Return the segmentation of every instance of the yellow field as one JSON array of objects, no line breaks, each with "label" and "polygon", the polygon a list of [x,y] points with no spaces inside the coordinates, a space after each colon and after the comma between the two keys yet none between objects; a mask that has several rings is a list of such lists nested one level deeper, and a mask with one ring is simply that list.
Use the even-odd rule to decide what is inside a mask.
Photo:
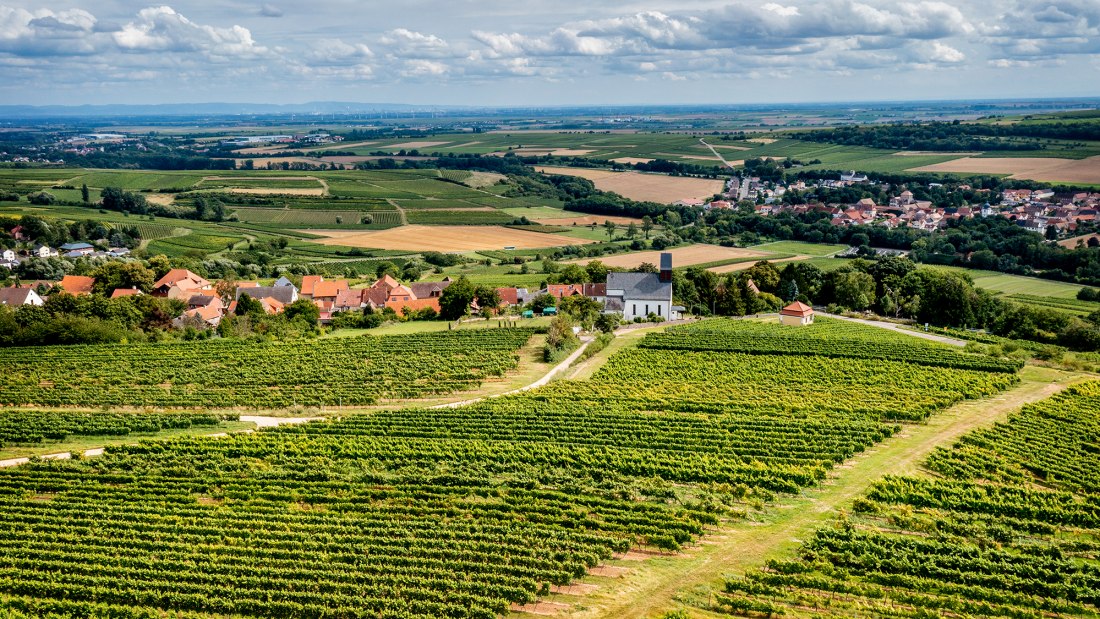
[{"label": "yellow field", "polygon": [[654,159],[648,158],[624,157],[617,158],[612,159],[610,160],[614,162],[628,165],[632,165],[638,163],[649,163],[655,160]]},{"label": "yellow field", "polygon": [[[744,270],[752,267],[756,263],[752,262],[743,262],[709,268],[708,270],[717,273],[726,273]],[[795,261],[807,260],[811,256],[802,255],[774,260],[768,260],[773,264],[777,264]]]},{"label": "yellow field", "polygon": [[519,249],[531,249],[593,243],[594,241],[570,238],[565,236],[518,230],[496,226],[432,226],[409,225],[378,231],[336,230],[308,230],[312,234],[317,234],[326,237],[313,241],[321,244],[408,251],[462,252],[486,249],[499,250],[509,246]]},{"label": "yellow field", "polygon": [[[671,249],[666,252],[654,251],[646,251],[599,258],[606,266],[626,268],[634,268],[639,266],[643,263],[658,265],[661,253],[673,253],[673,267],[678,267],[737,258],[756,257],[765,258],[768,254],[748,249],[725,247],[715,245],[697,244],[689,246]],[[587,263],[592,259],[583,259],[570,262]],[[746,267],[751,266],[753,262],[745,262]]]},{"label": "yellow field", "polygon": [[617,193],[628,198],[641,201],[650,201],[668,204],[681,200],[692,199],[706,199],[722,191],[724,187],[723,181],[716,179],[703,179],[684,177],[674,177],[657,174],[648,174],[630,171],[625,172],[580,168],[536,166],[537,171],[552,174],[576,176],[592,180],[598,189]]},{"label": "yellow field", "polygon": [[1052,182],[1081,183],[1100,183],[1100,155],[1079,160],[1059,158],[981,158],[967,157],[932,165],[915,168],[908,171],[947,172],[990,174],[1008,174],[1013,178]]}]

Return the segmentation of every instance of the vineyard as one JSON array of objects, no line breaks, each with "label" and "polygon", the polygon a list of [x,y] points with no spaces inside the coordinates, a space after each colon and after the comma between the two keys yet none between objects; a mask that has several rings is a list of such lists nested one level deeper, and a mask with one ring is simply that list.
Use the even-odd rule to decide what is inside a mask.
[{"label": "vineyard", "polygon": [[30,348],[10,348],[0,351],[0,363],[6,370],[6,380],[0,383],[0,404],[55,406],[121,406],[282,408],[297,405],[369,405],[383,399],[406,399],[470,389],[517,366],[517,351],[534,333],[528,329],[487,329],[430,334],[259,343],[242,341]]},{"label": "vineyard", "polygon": [[[634,547],[676,552],[726,521],[745,517],[778,496],[818,485],[831,468],[897,432],[901,420],[920,419],[958,400],[992,394],[1018,381],[1014,373],[829,356],[834,344],[877,340],[856,325],[829,326],[833,339],[815,338],[803,329],[805,349],[796,354],[746,354],[704,350],[714,333],[703,328],[675,332],[698,351],[641,348],[619,352],[588,381],[559,381],[543,388],[458,408],[382,411],[216,439],[188,438],[111,448],[104,457],[79,461],[46,461],[0,472],[0,606],[14,615],[157,617],[165,612],[286,618],[494,618],[587,574],[590,569]],[[161,406],[177,398],[195,404],[273,405],[304,397],[377,399],[461,388],[515,365],[515,351],[532,333],[525,330],[481,329],[418,335],[234,346],[216,342],[168,350],[163,344],[118,349],[14,350],[0,360],[16,380],[0,387],[0,400],[51,396],[136,402],[156,396]],[[727,333],[756,325],[720,324]],[[897,340],[896,351],[913,343]]]},{"label": "vineyard", "polygon": [[122,413],[59,411],[0,411],[0,447],[16,444],[29,444],[47,441],[61,441],[71,436],[124,436],[133,433],[147,433],[170,429],[181,429],[195,427],[217,427],[224,421],[237,419],[237,415],[184,412],[160,413]]},{"label": "vineyard", "polygon": [[887,477],[856,502],[853,515],[820,532],[801,548],[798,559],[769,562],[766,569],[729,580],[717,603],[729,613],[746,616],[776,615],[818,617],[930,617],[953,616],[1012,617],[1096,617],[1100,596],[1098,492],[1100,488],[1100,458],[1095,439],[1100,433],[1100,381],[1073,386],[1057,396],[1025,407],[1005,423],[967,435],[950,449],[938,449],[925,463],[937,477]]},{"label": "vineyard", "polygon": [[709,351],[724,351],[751,354],[809,355],[834,358],[873,359],[912,363],[917,365],[996,372],[1015,373],[1023,366],[1023,361],[992,358],[988,356],[958,352],[946,346],[913,342],[912,337],[871,326],[865,326],[835,319],[819,318],[815,322],[796,331],[775,322],[716,320],[670,328],[666,333],[648,335],[641,347],[664,350]]}]

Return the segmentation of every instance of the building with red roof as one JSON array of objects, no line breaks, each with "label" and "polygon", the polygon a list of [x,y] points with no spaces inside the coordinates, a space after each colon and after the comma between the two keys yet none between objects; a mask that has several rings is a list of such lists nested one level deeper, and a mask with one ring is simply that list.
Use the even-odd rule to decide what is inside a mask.
[{"label": "building with red roof", "polygon": [[780,310],[780,320],[782,324],[790,326],[802,326],[814,323],[814,311],[812,307],[798,301],[796,301]]}]

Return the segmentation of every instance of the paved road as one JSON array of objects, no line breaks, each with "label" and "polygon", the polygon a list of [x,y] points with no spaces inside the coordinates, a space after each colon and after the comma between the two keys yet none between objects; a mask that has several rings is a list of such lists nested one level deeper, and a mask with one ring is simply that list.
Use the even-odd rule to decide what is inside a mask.
[{"label": "paved road", "polygon": [[823,312],[817,312],[821,315],[842,320],[852,321],[895,331],[907,335],[959,347],[966,347],[966,341],[928,333],[907,329],[900,325],[893,323],[864,319],[860,319],[830,314]]}]

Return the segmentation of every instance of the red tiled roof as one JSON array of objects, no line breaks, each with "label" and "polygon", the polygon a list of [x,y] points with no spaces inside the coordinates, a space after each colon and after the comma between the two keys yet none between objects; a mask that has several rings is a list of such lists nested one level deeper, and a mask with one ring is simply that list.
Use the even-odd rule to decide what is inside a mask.
[{"label": "red tiled roof", "polygon": [[165,286],[170,287],[175,285],[183,289],[205,288],[211,286],[210,282],[190,271],[186,269],[172,269],[167,273],[154,284],[155,289],[160,288]]},{"label": "red tiled roof", "polygon": [[314,299],[321,298],[335,298],[341,291],[345,291],[349,289],[349,285],[347,280],[336,280],[334,281],[325,281],[317,282],[314,286],[312,296]]},{"label": "red tiled roof", "polygon": [[58,285],[66,292],[73,295],[82,295],[91,294],[95,279],[91,277],[83,276],[67,275],[62,278]]},{"label": "red tiled roof", "polygon": [[423,299],[414,299],[407,301],[389,301],[384,305],[393,309],[400,315],[404,315],[404,308],[408,308],[413,311],[420,310],[429,307],[438,312],[440,310],[439,299],[435,297]]},{"label": "red tiled roof", "polygon": [[315,287],[318,283],[323,281],[323,277],[318,275],[307,275],[302,278],[301,294],[307,296],[312,296],[314,293]]},{"label": "red tiled roof", "polygon": [[796,301],[782,309],[780,313],[781,315],[802,317],[806,316],[813,315],[813,308],[798,301]]},{"label": "red tiled roof", "polygon": [[137,288],[118,288],[113,290],[110,296],[112,299],[116,298],[132,296],[139,296],[143,294],[142,291]]},{"label": "red tiled roof", "polygon": [[503,304],[511,306],[514,305],[518,305],[518,290],[514,287],[504,287],[495,289]]}]

